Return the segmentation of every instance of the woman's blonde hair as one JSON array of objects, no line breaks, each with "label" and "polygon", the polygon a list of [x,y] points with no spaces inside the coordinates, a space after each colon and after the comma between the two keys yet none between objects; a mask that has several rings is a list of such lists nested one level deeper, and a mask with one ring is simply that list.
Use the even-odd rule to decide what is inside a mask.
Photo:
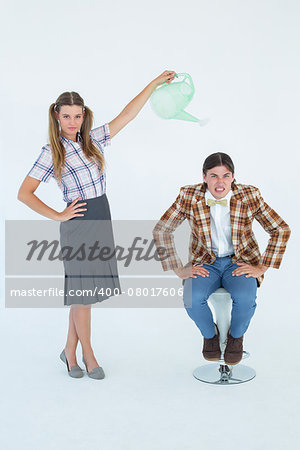
[{"label": "woman's blonde hair", "polygon": [[84,113],[83,122],[81,126],[80,132],[82,140],[82,146],[83,152],[87,158],[95,161],[98,165],[101,173],[102,173],[105,165],[105,161],[103,155],[93,143],[90,137],[90,133],[93,122],[93,112],[85,105],[83,100],[79,94],[75,92],[64,92],[57,98],[56,102],[51,104],[49,110],[49,137],[52,153],[54,173],[59,182],[61,182],[62,173],[65,163],[65,149],[60,138],[60,133],[59,124],[54,111],[59,112],[62,106],[67,105],[76,105],[81,106]]}]

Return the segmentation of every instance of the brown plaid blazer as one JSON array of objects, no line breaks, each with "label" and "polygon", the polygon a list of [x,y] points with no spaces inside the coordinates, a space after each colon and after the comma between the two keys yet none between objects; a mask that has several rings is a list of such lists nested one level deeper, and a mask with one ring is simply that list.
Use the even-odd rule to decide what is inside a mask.
[{"label": "brown plaid blazer", "polygon": [[[230,200],[231,231],[234,250],[233,262],[242,262],[253,265],[262,264],[269,267],[279,268],[290,234],[289,226],[282,220],[280,216],[265,203],[258,188],[250,185],[234,184],[232,188],[232,196]],[[175,249],[173,231],[186,219],[190,222],[191,232],[189,248],[189,264],[195,265],[200,264],[211,264],[217,259],[211,248],[210,221],[210,210],[205,201],[205,185],[202,183],[194,185],[189,185],[182,187],[176,200],[164,214],[154,228],[153,233],[154,240],[164,271],[184,267]],[[261,256],[258,244],[252,230],[252,223],[255,218],[270,235],[269,241],[265,252]],[[257,278],[257,283],[260,287],[263,276]]]}]

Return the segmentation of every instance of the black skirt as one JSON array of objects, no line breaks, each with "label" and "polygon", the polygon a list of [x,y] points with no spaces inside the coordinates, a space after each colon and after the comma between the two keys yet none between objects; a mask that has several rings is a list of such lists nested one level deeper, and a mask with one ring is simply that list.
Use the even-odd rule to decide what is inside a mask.
[{"label": "black skirt", "polygon": [[111,219],[110,209],[106,194],[102,196],[85,200],[79,200],[77,204],[84,202],[88,203],[81,208],[87,208],[87,211],[80,212],[85,215],[73,218],[60,224],[60,242],[65,273],[64,294],[64,305],[81,304],[87,305],[100,302],[112,296],[120,294],[121,290],[118,274],[114,240]]}]

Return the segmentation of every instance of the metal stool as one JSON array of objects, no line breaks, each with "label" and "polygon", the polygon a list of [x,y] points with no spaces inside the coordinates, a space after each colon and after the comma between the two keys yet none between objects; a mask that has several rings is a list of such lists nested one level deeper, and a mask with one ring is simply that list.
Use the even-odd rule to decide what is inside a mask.
[{"label": "metal stool", "polygon": [[[232,302],[230,294],[223,288],[219,288],[209,297],[208,302],[214,316],[214,320],[218,327],[220,335],[221,358],[219,362],[215,362],[196,368],[193,373],[193,376],[200,381],[212,384],[223,385],[227,385],[243,383],[252,380],[256,375],[255,370],[250,367],[241,364],[233,365],[226,365],[223,357],[227,338],[227,333],[230,327],[231,317]],[[243,359],[249,358],[250,354],[244,350],[243,355]]]}]

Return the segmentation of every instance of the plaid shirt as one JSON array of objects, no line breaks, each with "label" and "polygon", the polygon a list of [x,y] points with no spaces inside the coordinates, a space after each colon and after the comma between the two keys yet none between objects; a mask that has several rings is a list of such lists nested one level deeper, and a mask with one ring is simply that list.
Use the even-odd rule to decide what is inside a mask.
[{"label": "plaid shirt", "polygon": [[[230,215],[232,239],[234,250],[233,262],[242,262],[252,265],[262,264],[268,267],[279,268],[290,234],[289,226],[282,220],[278,214],[265,203],[257,187],[238,184],[234,184],[232,188],[232,196],[230,202]],[[191,228],[191,233],[189,249],[189,264],[211,264],[217,259],[211,248],[210,207],[205,204],[205,187],[202,183],[182,187],[176,200],[163,215],[153,230],[154,241],[157,247],[163,247],[163,249],[157,249],[164,271],[182,267],[182,263],[176,252],[173,233],[176,228],[187,218]],[[252,228],[252,223],[255,218],[270,235],[269,241],[265,252],[261,256]],[[258,287],[263,279],[263,275],[257,278]]]},{"label": "plaid shirt", "polygon": [[[79,132],[77,135],[77,143],[61,136],[61,140],[65,149],[65,170],[62,174],[61,184],[56,180],[63,193],[63,198],[65,202],[71,202],[79,196],[82,200],[102,196],[106,191],[106,177],[105,173],[100,174],[100,170],[95,162],[86,158],[82,149],[82,139]],[[48,143],[43,148],[38,158],[27,175],[44,182],[49,182],[54,175],[51,147]],[[103,155],[103,148],[107,147],[110,143],[110,136],[109,125],[107,124],[91,130],[90,135],[92,141]]]}]

